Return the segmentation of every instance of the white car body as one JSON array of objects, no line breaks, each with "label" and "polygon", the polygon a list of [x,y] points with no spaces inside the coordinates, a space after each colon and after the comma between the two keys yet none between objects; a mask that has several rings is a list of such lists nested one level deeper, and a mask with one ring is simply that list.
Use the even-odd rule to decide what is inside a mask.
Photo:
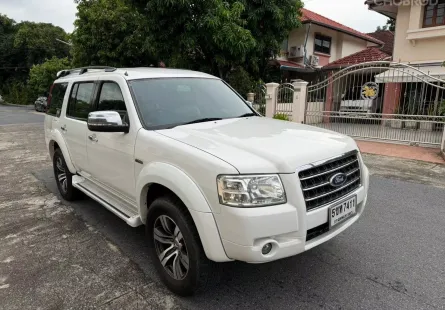
[{"label": "white car body", "polygon": [[[52,157],[56,143],[61,150],[71,173],[77,174],[72,184],[105,206],[132,226],[145,225],[147,218],[147,194],[152,184],[159,184],[174,192],[184,203],[192,217],[206,255],[211,260],[218,262],[237,260],[253,263],[263,263],[299,254],[331,239],[346,229],[359,219],[365,208],[369,183],[369,174],[354,140],[344,135],[305,125],[260,117],[252,117],[229,119],[179,126],[171,129],[151,130],[144,129],[127,82],[134,79],[189,77],[193,78],[216,79],[212,76],[192,71],[163,69],[119,69],[112,72],[91,71],[83,75],[71,75],[59,79],[54,83],[67,83],[67,90],[59,117],[47,115],[45,119],[45,136],[47,146]],[[124,98],[131,126],[128,133],[101,133],[89,131],[86,122],[66,117],[66,105],[73,82],[92,80],[113,81],[119,85]],[[356,154],[360,171],[360,185],[353,191],[321,207],[308,212],[298,172],[351,153]],[[237,175],[242,174],[278,174],[286,192],[286,203],[264,207],[238,208],[220,204],[216,180],[219,175]],[[310,241],[306,241],[308,231],[327,224],[329,208],[351,197],[356,197],[356,214],[350,218]],[[262,254],[262,247],[269,242],[273,245],[272,251],[266,255]]]}]

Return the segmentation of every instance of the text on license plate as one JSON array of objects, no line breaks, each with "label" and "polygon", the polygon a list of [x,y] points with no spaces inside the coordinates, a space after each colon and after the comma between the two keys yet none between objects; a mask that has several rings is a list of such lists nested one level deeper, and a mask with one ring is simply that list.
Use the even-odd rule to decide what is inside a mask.
[{"label": "text on license plate", "polygon": [[350,217],[356,214],[356,207],[357,197],[355,196],[341,203],[336,205],[329,208],[329,223],[330,227],[332,227],[344,221]]}]

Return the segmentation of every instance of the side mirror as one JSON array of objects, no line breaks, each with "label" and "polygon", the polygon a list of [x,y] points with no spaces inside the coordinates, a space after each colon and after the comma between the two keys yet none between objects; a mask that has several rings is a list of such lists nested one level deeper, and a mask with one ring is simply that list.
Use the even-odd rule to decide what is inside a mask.
[{"label": "side mirror", "polygon": [[98,111],[89,113],[87,123],[89,130],[95,132],[118,132],[129,133],[129,125],[122,122],[121,117],[118,112],[114,111]]}]

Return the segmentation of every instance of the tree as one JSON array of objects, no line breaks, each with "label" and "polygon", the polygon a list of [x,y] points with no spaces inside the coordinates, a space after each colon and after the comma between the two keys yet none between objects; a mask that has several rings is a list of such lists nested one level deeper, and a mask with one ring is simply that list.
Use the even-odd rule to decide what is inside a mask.
[{"label": "tree", "polygon": [[70,67],[70,60],[67,58],[60,58],[54,57],[41,64],[33,66],[30,71],[28,84],[31,96],[34,98],[43,95],[48,92],[50,87],[56,78],[57,72]]},{"label": "tree", "polygon": [[25,54],[25,63],[29,68],[34,64],[39,64],[44,62],[45,60],[54,56],[59,58],[68,57],[70,53],[69,46],[57,41],[56,39],[64,40],[68,40],[68,34],[61,28],[50,24],[44,23],[24,22],[17,25],[18,29],[14,39],[14,48],[22,50]]},{"label": "tree", "polygon": [[299,26],[299,11],[302,5],[300,0],[272,0],[268,1],[246,0],[149,0],[133,0],[140,12],[149,17],[148,26],[157,50],[161,54],[170,56],[170,65],[185,67],[206,71],[224,78],[234,69],[241,66],[257,77],[262,75],[270,59],[279,53],[281,44],[291,30]]},{"label": "tree", "polygon": [[389,18],[384,26],[378,26],[376,30],[376,32],[382,31],[386,31],[388,30],[394,32],[395,30],[395,20],[390,18]]},{"label": "tree", "polygon": [[138,12],[134,6],[126,0],[77,0],[78,6],[77,18],[75,22],[76,28],[71,37],[73,44],[73,64],[76,66],[97,65],[124,66],[147,66],[156,63],[155,51],[150,43],[150,32],[147,27],[147,17]]}]

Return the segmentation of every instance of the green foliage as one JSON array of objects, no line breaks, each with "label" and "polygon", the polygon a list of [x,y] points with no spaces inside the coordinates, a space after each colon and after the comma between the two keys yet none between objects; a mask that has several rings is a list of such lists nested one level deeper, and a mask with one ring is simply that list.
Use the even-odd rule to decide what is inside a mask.
[{"label": "green foliage", "polygon": [[251,92],[255,88],[256,84],[252,77],[250,76],[248,72],[241,67],[237,67],[237,68],[230,72],[228,75],[226,82],[230,84],[239,94],[245,98],[246,98],[247,94]]},{"label": "green foliage", "polygon": [[441,116],[445,116],[445,100],[443,100],[440,105],[439,110],[439,115]]},{"label": "green foliage", "polygon": [[68,58],[60,58],[54,57],[39,65],[34,65],[31,69],[29,75],[29,79],[28,84],[31,95],[36,98],[44,94],[49,91],[50,86],[57,77],[56,76],[57,72],[70,67],[70,62]]},{"label": "green foliage", "polygon": [[378,26],[376,30],[376,32],[382,31],[386,31],[388,30],[394,32],[395,30],[395,19],[393,19],[389,18],[386,24],[382,26]]},{"label": "green foliage", "polygon": [[289,121],[289,116],[285,114],[277,114],[272,118],[279,120]]},{"label": "green foliage", "polygon": [[23,105],[28,105],[33,103],[36,98],[33,99],[30,95],[29,90],[27,86],[24,82],[15,80],[8,82],[10,83],[4,86],[2,92],[4,101],[12,104]]},{"label": "green foliage", "polygon": [[68,40],[68,36],[64,30],[51,24],[44,23],[24,22],[18,25],[18,29],[14,39],[14,48],[19,49],[25,52],[25,62],[28,68],[35,64],[43,63],[47,59],[55,56],[60,58],[69,56],[69,46],[58,41],[55,39]]},{"label": "green foliage", "polygon": [[[154,48],[150,41],[151,33],[147,25],[147,20],[151,18],[149,15],[144,15],[137,11],[135,7],[126,0],[78,0],[78,11],[75,23],[76,28],[71,37],[73,44],[73,66],[101,65],[106,65],[123,67],[128,66],[147,66],[157,63]],[[164,44],[170,43],[165,40]]]}]

